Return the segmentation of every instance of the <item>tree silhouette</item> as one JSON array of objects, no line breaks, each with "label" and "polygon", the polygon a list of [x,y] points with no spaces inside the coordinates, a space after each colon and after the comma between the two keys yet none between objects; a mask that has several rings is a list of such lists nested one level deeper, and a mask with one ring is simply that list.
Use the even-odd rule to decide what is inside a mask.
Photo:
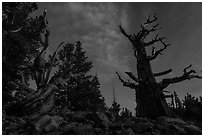
[{"label": "tree silhouette", "polygon": [[[123,29],[121,25],[119,27],[121,32],[131,43],[134,51],[134,55],[137,61],[137,77],[130,72],[124,72],[135,82],[126,81],[122,79],[120,75],[116,72],[120,80],[123,84],[125,86],[135,90],[136,94],[136,101],[137,105],[136,110],[136,114],[137,116],[154,118],[165,115],[171,117],[175,116],[169,108],[166,102],[164,94],[164,89],[171,84],[183,81],[183,80],[195,78],[201,78],[201,76],[197,75],[195,70],[187,70],[192,66],[190,65],[185,68],[182,75],[178,77],[170,78],[166,78],[157,83],[155,78],[169,73],[173,70],[171,69],[162,72],[156,73],[153,72],[151,67],[150,62],[158,57],[166,48],[170,46],[170,44],[167,44],[164,40],[167,38],[163,37],[158,37],[158,33],[155,38],[148,42],[146,42],[147,37],[152,33],[158,30],[159,23],[156,23],[157,19],[156,14],[151,19],[150,15],[146,20],[141,26],[141,30],[136,34],[132,34],[134,35],[129,34]],[[160,42],[163,46],[162,48],[156,51],[156,47],[154,45]],[[152,46],[152,50],[151,55],[147,55],[146,48]]]},{"label": "tree silhouette", "polygon": [[117,120],[119,117],[119,113],[121,109],[120,103],[119,105],[116,101],[115,101],[114,100],[110,108],[109,109],[114,115],[116,118]]},{"label": "tree silhouette", "polygon": [[66,44],[63,49],[59,53],[59,70],[57,74],[65,76],[69,74],[69,73],[76,74],[78,75],[75,77],[71,77],[71,80],[67,82],[65,86],[60,88],[61,89],[56,92],[57,94],[57,98],[58,98],[56,102],[59,106],[67,106],[71,110],[101,110],[105,109],[105,105],[104,98],[103,98],[99,89],[100,88],[100,84],[97,76],[94,76],[90,74],[88,74],[93,66],[92,67],[92,62],[88,61],[88,57],[86,55],[85,57],[85,52],[82,47],[81,42],[78,41],[75,45],[73,44]]},{"label": "tree silhouette", "polygon": [[[48,23],[46,15],[46,10],[44,10],[43,17],[44,22],[41,23],[45,24],[44,34],[41,43],[43,48],[35,57],[33,63],[29,64],[25,64],[21,65],[21,68],[27,69],[31,72],[31,76],[34,80],[37,86],[37,90],[32,89],[30,88],[22,82],[11,82],[18,90],[24,90],[29,92],[29,94],[19,101],[7,107],[7,114],[11,115],[20,116],[29,116],[30,119],[35,119],[44,114],[51,112],[55,107],[55,100],[57,100],[59,105],[64,106],[69,106],[69,102],[72,109],[77,110],[91,110],[95,111],[100,109],[101,110],[105,109],[105,104],[104,99],[101,94],[99,88],[100,83],[99,82],[97,76],[87,75],[88,71],[92,68],[92,62],[87,61],[87,56],[86,58],[85,53],[82,49],[80,41],[76,45],[70,44],[66,44],[63,49],[58,53],[59,47],[63,45],[64,42],[58,45],[55,52],[51,55],[50,55],[48,60],[45,60],[45,56],[47,49],[49,46],[49,36],[50,32],[48,28]],[[59,70],[52,75],[52,69],[57,66]],[[61,90],[68,91],[66,95],[61,94]],[[55,94],[58,93],[58,95]]]},{"label": "tree silhouette", "polygon": [[[55,66],[57,62],[56,57],[58,48],[63,44],[63,42],[58,46],[55,52],[51,55],[49,60],[47,61],[45,60],[45,56],[47,49],[49,45],[49,35],[50,33],[48,29],[48,23],[46,15],[46,11],[45,9],[43,15],[41,25],[44,26],[43,33],[44,31],[43,37],[40,38],[40,43],[43,47],[43,49],[37,55],[34,59],[34,62],[29,64],[23,64],[18,68],[21,69],[26,69],[30,71],[30,76],[31,74],[32,79],[34,79],[37,86],[37,90],[32,89],[25,85],[23,81],[19,82],[12,82],[12,83],[18,90],[27,91],[29,94],[19,101],[7,107],[7,114],[18,116],[26,116],[24,115],[30,116],[31,119],[34,119],[45,113],[49,112],[54,106],[54,91],[56,90],[57,86],[58,85],[62,85],[67,81],[70,79],[71,74],[66,76],[67,77],[54,74],[55,75],[51,76],[51,72],[53,67]],[[23,75],[21,79],[24,79]]]},{"label": "tree silhouette", "polygon": [[41,35],[45,27],[42,23],[43,19],[42,15],[34,18],[29,15],[38,8],[36,3],[16,2],[3,2],[2,5],[2,73],[2,83],[3,105],[9,101],[13,99],[11,95],[12,91],[16,88],[9,83],[14,82],[18,82],[22,81],[22,74],[24,78],[23,80],[26,85],[28,85],[28,81],[30,78],[29,73],[31,72],[27,69],[20,69],[21,64],[29,64],[31,59],[35,55],[38,53],[37,48],[41,47],[40,42],[41,44]]}]

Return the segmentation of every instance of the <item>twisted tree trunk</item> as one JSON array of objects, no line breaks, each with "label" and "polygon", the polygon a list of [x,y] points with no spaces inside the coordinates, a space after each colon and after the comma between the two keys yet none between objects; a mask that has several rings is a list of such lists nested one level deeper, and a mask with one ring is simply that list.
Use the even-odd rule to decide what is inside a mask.
[{"label": "twisted tree trunk", "polygon": [[[44,43],[42,40],[41,43],[43,47],[42,51],[35,57],[34,62],[33,64],[26,66],[22,66],[22,68],[30,69],[33,75],[32,76],[36,83],[37,87],[37,91],[31,89],[24,84],[22,75],[22,82],[20,83],[13,83],[18,89],[23,90],[30,92],[30,94],[28,95],[23,99],[21,101],[14,104],[7,108],[7,114],[19,116],[28,116],[32,119],[39,117],[39,116],[48,112],[53,108],[54,104],[54,92],[56,89],[56,85],[59,84],[63,85],[66,81],[68,81],[71,76],[67,78],[62,78],[64,77],[55,75],[50,78],[50,74],[53,67],[56,62],[55,58],[56,58],[57,51],[58,49],[63,43],[62,43],[58,46],[56,51],[53,54],[48,62],[45,61],[45,57],[46,51],[49,45],[48,41],[49,35],[49,31],[47,27],[48,22],[46,16],[46,11],[44,11],[44,16],[43,14],[44,20],[44,25],[46,25],[45,30],[44,39]],[[49,64],[48,68],[45,64]]]},{"label": "twisted tree trunk", "polygon": [[[156,59],[158,55],[160,55],[162,51],[164,51],[171,44],[166,44],[163,40],[167,38],[163,37],[158,38],[157,34],[154,40],[153,38],[150,42],[144,42],[144,39],[151,33],[157,30],[159,28],[157,28],[159,24],[153,24],[155,23],[157,19],[156,14],[155,14],[153,19],[151,19],[149,15],[149,17],[143,25],[141,25],[141,30],[136,34],[131,35],[126,33],[126,31],[120,26],[120,30],[124,36],[125,36],[129,39],[132,44],[133,49],[134,51],[134,55],[137,61],[137,77],[136,77],[130,72],[125,72],[134,82],[127,81],[123,80],[117,72],[116,72],[120,80],[123,84],[125,86],[135,90],[136,96],[136,101],[137,105],[136,110],[136,115],[139,116],[144,117],[155,118],[159,116],[163,116],[165,115],[171,117],[176,117],[170,109],[165,99],[164,91],[163,89],[167,87],[170,84],[179,82],[187,79],[196,78],[201,78],[200,76],[196,75],[194,75],[195,71],[191,70],[187,72],[187,69],[192,66],[191,65],[184,69],[184,73],[182,76],[168,79],[164,79],[160,82],[156,81],[155,77],[161,76],[169,73],[173,70],[171,69],[167,70],[163,72],[155,73],[154,74],[151,68],[150,61]],[[146,51],[146,47],[150,46],[156,43],[160,42],[164,47],[156,51],[155,52],[156,47],[152,46],[152,51],[150,56],[147,55]]]}]

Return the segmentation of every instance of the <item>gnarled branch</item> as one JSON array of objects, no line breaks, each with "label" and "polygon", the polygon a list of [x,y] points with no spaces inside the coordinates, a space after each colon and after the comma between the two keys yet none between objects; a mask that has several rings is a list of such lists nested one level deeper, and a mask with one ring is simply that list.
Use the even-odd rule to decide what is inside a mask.
[{"label": "gnarled branch", "polygon": [[159,29],[160,28],[156,28],[160,25],[157,23],[156,25],[152,26],[152,28],[151,29],[147,29],[144,27],[142,28],[142,32],[141,32],[139,37],[142,38],[146,38],[150,33],[155,31]]},{"label": "gnarled branch", "polygon": [[55,62],[56,54],[59,48],[64,42],[63,42],[59,45],[58,46],[56,50],[51,57],[50,64],[48,70],[47,70],[45,79],[44,83],[46,84],[48,82],[51,71],[54,63]]},{"label": "gnarled branch", "polygon": [[119,25],[120,30],[123,35],[126,36],[133,44],[133,36],[129,34],[128,35],[124,29],[123,29],[121,25]]},{"label": "gnarled branch", "polygon": [[158,23],[152,26],[151,29],[147,29],[147,26],[157,21],[156,12],[152,20],[150,17],[150,15],[144,24],[142,25],[141,26],[142,29],[137,33],[137,37],[140,39],[143,39],[147,37],[150,33],[155,31],[159,29],[160,28],[156,28],[160,25]]},{"label": "gnarled branch", "polygon": [[158,34],[157,33],[156,37],[149,42],[148,43],[144,43],[144,46],[149,46],[154,44],[155,43],[160,42],[164,39],[166,39],[166,37],[162,37],[158,38]]},{"label": "gnarled branch", "polygon": [[151,24],[152,23],[156,21],[157,19],[156,12],[153,17],[153,18],[152,20],[149,14],[148,18],[144,24],[145,25]]},{"label": "gnarled branch", "polygon": [[171,45],[169,44],[167,44],[161,40],[160,41],[164,46],[164,47],[155,52],[153,55],[149,56],[148,57],[149,60],[153,60],[154,59],[160,54],[162,54],[162,50],[163,51],[169,46]]},{"label": "gnarled branch", "polygon": [[156,73],[153,74],[154,77],[156,77],[168,74],[168,73],[172,72],[172,69],[170,69],[162,72]]},{"label": "gnarled branch", "polygon": [[116,73],[119,79],[123,84],[123,86],[124,86],[128,87],[132,89],[136,89],[137,87],[138,86],[134,83],[129,82],[131,81],[124,81],[116,71]]},{"label": "gnarled branch", "polygon": [[137,78],[130,72],[125,72],[130,78],[136,82],[140,83],[138,82],[140,82],[138,78]]},{"label": "gnarled branch", "polygon": [[180,82],[188,79],[189,80],[193,78],[196,78],[201,79],[202,77],[198,75],[196,75],[196,71],[194,70],[187,71],[187,69],[191,67],[191,65],[187,66],[189,67],[184,68],[184,72],[183,75],[182,75],[179,77],[172,78],[164,79],[159,83],[160,88],[163,89],[167,87],[167,86],[171,84]]},{"label": "gnarled branch", "polygon": [[48,27],[48,23],[46,15],[46,10],[45,8],[43,15],[44,21],[42,22],[45,27],[44,42],[42,42],[43,46],[44,46],[40,53],[38,55],[35,59],[34,62],[33,67],[35,70],[35,78],[36,84],[39,89],[40,86],[41,88],[44,83],[45,75],[45,56],[47,49],[49,45],[48,41],[50,32],[49,33]]}]

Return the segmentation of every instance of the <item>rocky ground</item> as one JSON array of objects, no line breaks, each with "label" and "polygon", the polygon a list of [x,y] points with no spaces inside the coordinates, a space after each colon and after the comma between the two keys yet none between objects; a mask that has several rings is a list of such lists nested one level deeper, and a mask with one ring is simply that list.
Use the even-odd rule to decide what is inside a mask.
[{"label": "rocky ground", "polygon": [[42,134],[47,135],[70,135],[68,134],[75,135],[135,135],[133,134],[142,135],[202,135],[202,129],[192,124],[187,123],[182,120],[178,118],[170,118],[163,116],[158,118],[154,120],[145,118],[136,117],[126,118],[122,120],[118,120],[109,112],[96,112],[80,111],[74,112],[68,111],[59,115],[54,114],[50,114],[44,115],[38,118],[39,119],[32,120],[27,117],[23,117],[19,118],[17,117],[7,116],[3,112],[3,134],[12,135],[24,134],[25,135],[38,135]]}]

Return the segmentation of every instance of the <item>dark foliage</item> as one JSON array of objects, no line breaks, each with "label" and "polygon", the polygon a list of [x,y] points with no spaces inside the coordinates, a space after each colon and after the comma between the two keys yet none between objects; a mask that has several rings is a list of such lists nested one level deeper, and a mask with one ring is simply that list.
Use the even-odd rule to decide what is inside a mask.
[{"label": "dark foliage", "polygon": [[[40,46],[41,38],[41,34],[45,26],[41,25],[43,20],[41,16],[33,18],[29,16],[30,14],[38,8],[36,3],[30,3],[12,2],[6,3],[8,2],[3,2],[2,5],[2,48],[3,52],[2,59],[2,84],[3,98],[3,102],[7,102],[13,100],[11,93],[16,88],[9,83],[14,82],[20,82],[22,79],[22,75],[24,76],[26,84],[28,85],[29,75],[30,71],[20,69],[21,64],[29,64],[31,59],[38,52],[37,50]],[[19,98],[21,98],[21,95],[19,95]]]},{"label": "dark foliage", "polygon": [[186,120],[191,121],[200,122],[201,124],[202,118],[202,97],[196,98],[198,97],[195,97],[188,93],[185,95],[184,100],[180,101],[180,100],[177,95],[175,91],[174,93],[175,97],[175,103],[178,104],[174,107],[176,108],[172,108],[175,113],[180,117]]},{"label": "dark foliage", "polygon": [[74,45],[75,44],[66,44],[63,49],[59,53],[59,70],[57,74],[58,75],[62,75],[66,78],[68,73],[77,74],[77,76],[70,79],[65,86],[61,87],[59,91],[58,89],[56,92],[56,99],[57,97],[56,104],[61,108],[67,105],[69,109],[74,110],[92,110],[94,111],[99,110],[103,110],[105,109],[105,105],[104,98],[103,98],[99,89],[100,88],[100,84],[98,80],[97,76],[95,76],[88,74],[90,70],[92,67],[92,62],[88,61],[88,57],[85,56],[85,51],[83,51],[82,46],[80,42],[78,42]]},{"label": "dark foliage", "polygon": [[112,106],[108,109],[111,111],[117,114],[118,116],[121,109],[120,106],[120,104],[118,104],[115,100],[112,104]]}]

